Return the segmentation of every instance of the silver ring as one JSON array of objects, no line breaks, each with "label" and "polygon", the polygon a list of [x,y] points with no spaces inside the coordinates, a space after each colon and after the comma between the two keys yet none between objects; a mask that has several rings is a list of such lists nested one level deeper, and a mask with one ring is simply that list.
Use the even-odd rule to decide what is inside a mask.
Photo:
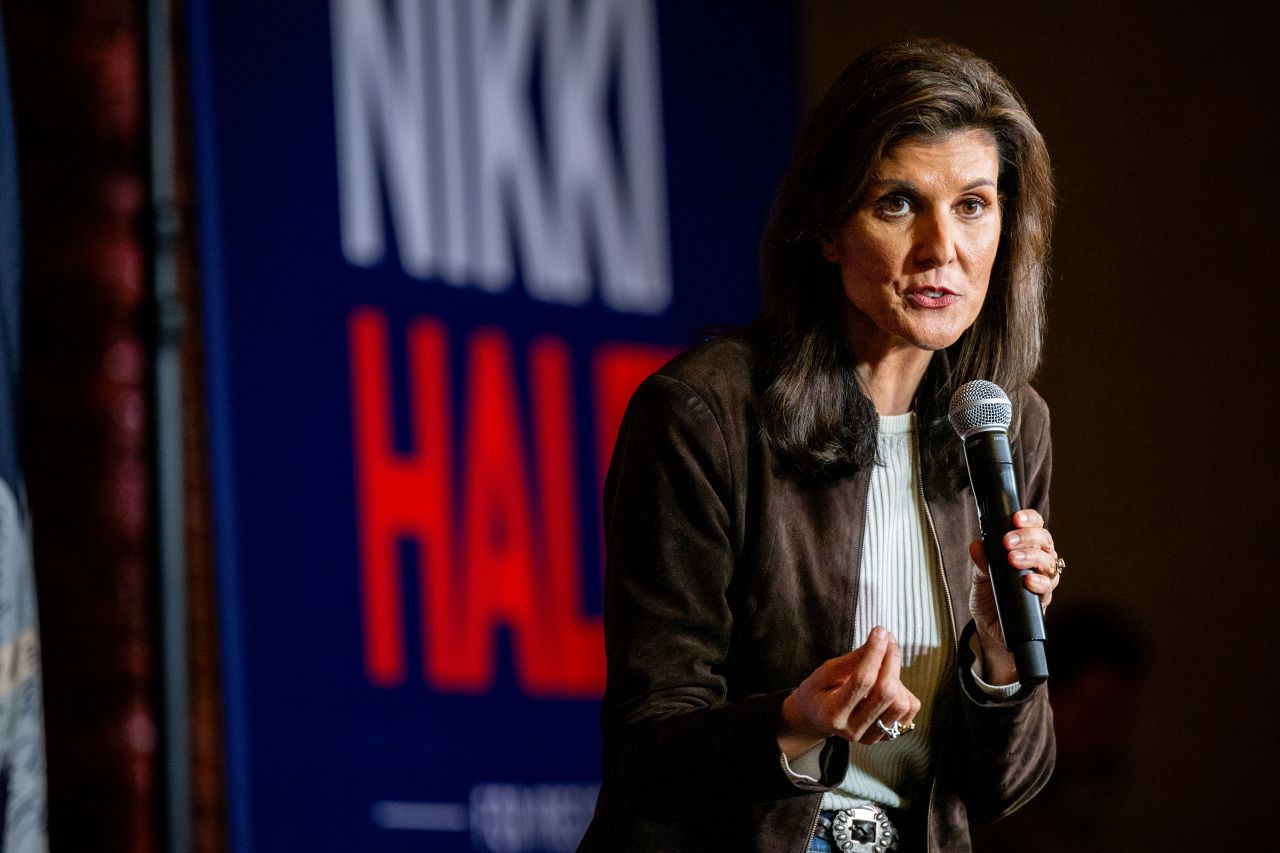
[{"label": "silver ring", "polygon": [[1052,573],[1048,575],[1049,579],[1051,580],[1063,573],[1066,567],[1066,560],[1060,556],[1056,558]]},{"label": "silver ring", "polygon": [[914,722],[906,726],[901,726],[899,722],[895,721],[890,727],[886,727],[878,718],[875,723],[888,740],[893,740],[904,734],[908,733],[915,728]]}]

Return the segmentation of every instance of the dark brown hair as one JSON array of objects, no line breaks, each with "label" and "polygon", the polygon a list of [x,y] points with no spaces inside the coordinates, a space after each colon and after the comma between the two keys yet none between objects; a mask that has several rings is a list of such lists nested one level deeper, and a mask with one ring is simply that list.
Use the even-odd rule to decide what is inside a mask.
[{"label": "dark brown hair", "polygon": [[805,479],[839,476],[875,463],[877,414],[859,382],[843,322],[847,305],[837,267],[822,256],[820,242],[833,236],[855,211],[881,158],[902,140],[941,137],[973,128],[990,132],[997,144],[1002,215],[1001,236],[987,297],[976,321],[946,353],[936,354],[917,394],[916,407],[928,481],[950,494],[963,482],[958,445],[945,418],[947,401],[957,384],[979,378],[995,382],[1012,395],[1029,381],[1039,366],[1042,344],[1048,249],[1053,207],[1052,178],[1047,150],[1020,97],[988,62],[961,48],[935,39],[888,44],[864,54],[848,67],[813,112],[779,188],[761,248],[764,307],[749,331],[763,354],[758,374],[762,430],[786,464]]}]

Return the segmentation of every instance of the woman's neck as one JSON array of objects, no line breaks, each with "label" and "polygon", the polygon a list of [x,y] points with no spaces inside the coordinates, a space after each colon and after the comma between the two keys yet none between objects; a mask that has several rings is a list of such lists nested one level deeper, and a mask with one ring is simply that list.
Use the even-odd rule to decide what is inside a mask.
[{"label": "woman's neck", "polygon": [[929,366],[933,353],[886,332],[855,308],[848,306],[845,319],[847,339],[854,357],[856,369],[863,387],[879,415],[899,415],[910,411],[918,388]]},{"label": "woman's neck", "polygon": [[927,369],[932,355],[928,350],[911,349],[896,349],[875,359],[858,359],[856,367],[865,390],[880,415],[898,415],[910,411],[916,392]]}]

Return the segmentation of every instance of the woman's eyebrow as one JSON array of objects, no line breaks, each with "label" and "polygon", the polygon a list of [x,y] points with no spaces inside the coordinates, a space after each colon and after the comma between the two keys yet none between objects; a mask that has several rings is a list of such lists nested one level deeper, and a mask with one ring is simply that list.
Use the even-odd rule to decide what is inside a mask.
[{"label": "woman's eyebrow", "polygon": [[918,187],[910,181],[903,179],[886,178],[878,176],[874,176],[871,182],[871,186],[878,190],[900,191],[906,193],[918,195],[920,191]]}]

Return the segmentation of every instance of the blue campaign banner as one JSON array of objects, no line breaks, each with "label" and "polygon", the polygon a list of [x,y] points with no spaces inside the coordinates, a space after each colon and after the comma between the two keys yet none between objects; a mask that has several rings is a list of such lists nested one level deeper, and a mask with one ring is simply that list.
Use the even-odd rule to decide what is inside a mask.
[{"label": "blue campaign banner", "polygon": [[589,818],[599,780],[598,702],[604,680],[600,611],[599,493],[621,410],[637,383],[710,323],[746,322],[757,308],[756,246],[796,125],[790,3],[694,3],[639,0],[351,0],[267,3],[196,0],[189,6],[201,254],[233,847],[234,851],[572,850]]}]

